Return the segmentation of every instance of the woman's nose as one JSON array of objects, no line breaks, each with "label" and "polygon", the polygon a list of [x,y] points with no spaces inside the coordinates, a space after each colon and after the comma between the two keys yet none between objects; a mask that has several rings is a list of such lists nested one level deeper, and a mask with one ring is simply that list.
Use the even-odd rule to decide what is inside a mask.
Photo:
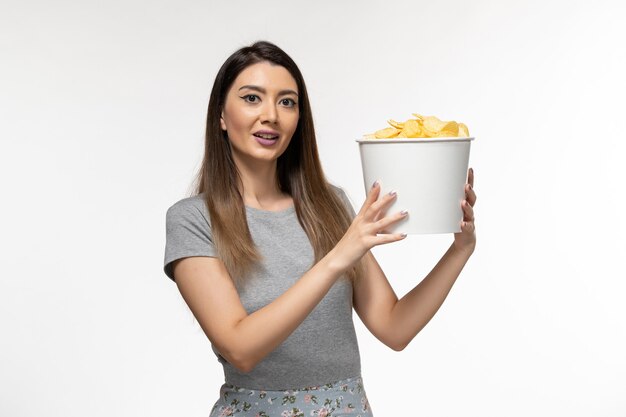
[{"label": "woman's nose", "polygon": [[266,104],[263,108],[261,116],[261,121],[264,122],[276,123],[278,115],[275,106],[271,104]]}]

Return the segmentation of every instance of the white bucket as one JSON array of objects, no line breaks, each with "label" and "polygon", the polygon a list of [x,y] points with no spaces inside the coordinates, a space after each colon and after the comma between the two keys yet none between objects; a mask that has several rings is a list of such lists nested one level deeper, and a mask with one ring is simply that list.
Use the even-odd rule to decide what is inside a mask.
[{"label": "white bucket", "polygon": [[394,202],[387,208],[386,216],[405,209],[409,211],[407,218],[392,225],[383,232],[391,233],[404,232],[408,234],[423,234],[456,233],[460,232],[463,213],[461,204],[465,197],[471,140],[475,138],[448,138],[358,139],[366,196],[375,180],[379,180],[381,188],[379,199],[386,193],[396,189],[398,194]]}]

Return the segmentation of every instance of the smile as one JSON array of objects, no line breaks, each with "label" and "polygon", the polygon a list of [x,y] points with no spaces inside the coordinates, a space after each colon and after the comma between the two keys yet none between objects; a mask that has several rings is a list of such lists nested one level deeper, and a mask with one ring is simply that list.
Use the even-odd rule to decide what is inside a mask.
[{"label": "smile", "polygon": [[278,135],[262,134],[254,134],[254,136],[265,139],[277,139],[278,137]]},{"label": "smile", "polygon": [[278,136],[275,137],[271,139],[267,139],[258,135],[253,135],[258,143],[264,146],[271,146],[277,143],[278,143]]}]

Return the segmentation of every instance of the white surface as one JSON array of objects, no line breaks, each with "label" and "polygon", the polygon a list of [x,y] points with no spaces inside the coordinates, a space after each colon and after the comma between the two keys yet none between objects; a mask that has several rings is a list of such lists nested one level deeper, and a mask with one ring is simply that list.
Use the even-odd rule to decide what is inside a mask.
[{"label": "white surface", "polygon": [[465,198],[465,185],[468,180],[468,164],[472,138],[456,139],[432,138],[426,139],[390,140],[386,139],[366,140],[357,140],[364,180],[364,193],[369,192],[374,181],[380,181],[379,201],[393,189],[399,194],[386,210],[386,214],[390,216],[404,209],[409,211],[409,216],[387,227],[381,232],[394,233],[419,234],[455,233],[461,232],[461,223],[463,219],[462,202]]},{"label": "white surface", "polygon": [[[624,214],[625,144],[623,123],[626,59],[623,1],[516,1],[210,2],[155,2],[4,1],[0,7],[0,175],[2,186],[0,305],[0,415],[13,417],[208,416],[222,381],[221,370],[202,331],[193,320],[174,285],[162,273],[165,209],[186,194],[200,160],[208,95],[219,65],[237,48],[260,38],[276,42],[294,58],[304,74],[311,96],[321,157],[328,178],[345,188],[358,210],[364,196],[356,138],[386,126],[386,119],[404,120],[413,112],[464,121],[473,137],[470,166],[475,169],[477,248],[438,314],[403,352],[393,352],[373,337],[354,315],[361,347],[364,380],[375,417],[406,415],[435,417],[624,416],[626,412],[626,312],[623,258],[626,251]],[[417,235],[373,251],[399,297],[405,294],[429,272],[452,242],[452,235]]]}]

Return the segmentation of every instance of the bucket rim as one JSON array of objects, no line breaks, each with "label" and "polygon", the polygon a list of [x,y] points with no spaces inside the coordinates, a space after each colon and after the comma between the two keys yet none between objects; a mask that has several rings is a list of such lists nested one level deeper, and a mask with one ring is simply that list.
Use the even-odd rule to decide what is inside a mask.
[{"label": "bucket rim", "polygon": [[467,142],[471,141],[475,139],[475,137],[439,137],[435,138],[406,138],[374,139],[362,138],[354,140],[359,143],[404,143],[445,142]]}]

